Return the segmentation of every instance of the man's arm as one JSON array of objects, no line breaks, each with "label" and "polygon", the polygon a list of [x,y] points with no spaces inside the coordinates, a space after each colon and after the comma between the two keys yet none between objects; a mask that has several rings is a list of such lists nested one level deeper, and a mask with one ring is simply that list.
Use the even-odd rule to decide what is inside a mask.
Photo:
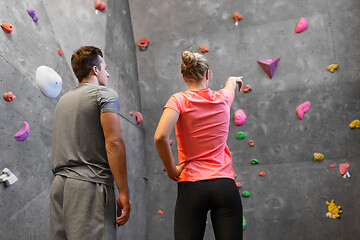
[{"label": "man's arm", "polygon": [[154,140],[156,147],[158,153],[166,169],[169,178],[176,181],[176,179],[184,168],[186,164],[185,163],[179,166],[175,166],[175,162],[174,162],[169,142],[169,137],[180,115],[174,110],[167,108],[165,108],[162,115],[157,128],[154,136]]},{"label": "man's arm", "polygon": [[109,165],[117,187],[119,192],[119,195],[117,201],[118,210],[117,211],[117,219],[116,223],[120,226],[125,224],[129,220],[130,212],[129,193],[127,181],[126,155],[125,144],[122,136],[120,124],[120,120],[118,114],[111,112],[106,112],[101,114],[100,119],[104,134],[105,139],[105,143]]},{"label": "man's arm", "polygon": [[241,88],[243,83],[242,80],[243,77],[241,76],[239,77],[229,77],[224,88],[225,89],[229,89],[231,92],[233,96],[234,99],[235,94],[236,84],[238,84],[238,90],[239,92]]}]

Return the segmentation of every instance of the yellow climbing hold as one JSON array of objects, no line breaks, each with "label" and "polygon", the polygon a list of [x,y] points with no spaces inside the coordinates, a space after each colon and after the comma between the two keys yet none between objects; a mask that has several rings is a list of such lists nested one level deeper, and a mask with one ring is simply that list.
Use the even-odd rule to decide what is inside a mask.
[{"label": "yellow climbing hold", "polygon": [[340,210],[341,206],[337,206],[334,202],[333,198],[330,203],[327,200],[326,203],[328,207],[328,213],[326,215],[327,217],[335,219],[335,218],[339,218],[341,213],[342,213],[342,210]]},{"label": "yellow climbing hold", "polygon": [[315,161],[320,161],[324,159],[324,155],[320,153],[314,153],[313,157],[314,155],[314,158]]},{"label": "yellow climbing hold", "polygon": [[356,128],[354,127],[359,128],[360,128],[360,120],[356,119],[350,123],[349,126],[351,128]]},{"label": "yellow climbing hold", "polygon": [[332,73],[334,72],[334,70],[338,68],[338,64],[332,64],[328,66],[327,69],[329,71]]}]

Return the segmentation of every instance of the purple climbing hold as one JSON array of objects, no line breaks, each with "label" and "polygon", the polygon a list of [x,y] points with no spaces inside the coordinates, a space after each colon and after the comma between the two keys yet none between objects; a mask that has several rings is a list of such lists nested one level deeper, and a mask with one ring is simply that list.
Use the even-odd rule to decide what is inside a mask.
[{"label": "purple climbing hold", "polygon": [[25,139],[29,136],[30,128],[28,122],[24,121],[22,126],[21,130],[14,135],[15,139],[18,141],[22,141],[27,140]]},{"label": "purple climbing hold", "polygon": [[269,77],[271,80],[274,74],[278,64],[280,60],[280,58],[274,58],[272,59],[258,60],[258,62],[261,67]]}]

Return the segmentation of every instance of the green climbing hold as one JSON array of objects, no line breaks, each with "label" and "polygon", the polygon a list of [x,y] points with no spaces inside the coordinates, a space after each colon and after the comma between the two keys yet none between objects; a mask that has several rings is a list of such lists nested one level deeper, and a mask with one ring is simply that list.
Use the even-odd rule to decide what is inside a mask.
[{"label": "green climbing hold", "polygon": [[245,219],[243,215],[243,230],[245,230],[247,224]]},{"label": "green climbing hold", "polygon": [[251,162],[251,164],[259,164],[259,161],[256,159],[252,159]]},{"label": "green climbing hold", "polygon": [[236,179],[237,175],[236,172],[234,176]]},{"label": "green climbing hold", "polygon": [[249,197],[250,195],[251,194],[247,191],[243,191],[242,194],[244,197]]},{"label": "green climbing hold", "polygon": [[233,153],[230,151],[231,156],[233,156]]},{"label": "green climbing hold", "polygon": [[240,131],[237,136],[237,139],[244,139],[246,136],[244,132]]}]

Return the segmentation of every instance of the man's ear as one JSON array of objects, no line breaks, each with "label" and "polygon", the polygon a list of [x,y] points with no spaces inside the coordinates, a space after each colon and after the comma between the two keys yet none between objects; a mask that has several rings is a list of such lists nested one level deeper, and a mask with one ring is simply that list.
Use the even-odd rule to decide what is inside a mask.
[{"label": "man's ear", "polygon": [[209,69],[208,69],[205,74],[206,80],[209,80]]},{"label": "man's ear", "polygon": [[98,71],[99,71],[98,67],[94,65],[91,69],[90,73],[96,76],[98,75]]}]

